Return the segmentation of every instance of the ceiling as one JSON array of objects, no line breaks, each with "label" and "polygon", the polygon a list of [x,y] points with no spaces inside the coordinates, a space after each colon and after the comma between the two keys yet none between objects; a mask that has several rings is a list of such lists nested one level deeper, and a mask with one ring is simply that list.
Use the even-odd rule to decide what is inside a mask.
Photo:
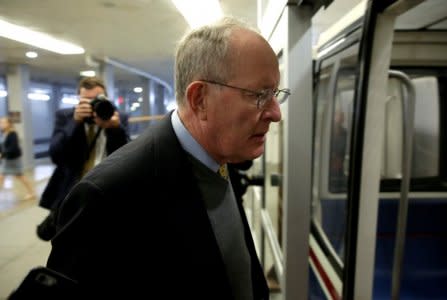
[{"label": "ceiling", "polygon": [[[172,87],[173,83],[173,67],[175,44],[188,29],[187,24],[170,0],[43,0],[37,1],[25,0],[0,0],[0,19],[48,34],[82,46],[87,52],[82,55],[60,55],[0,37],[0,74],[5,73],[7,64],[29,64],[32,79],[44,82],[74,83],[79,79],[79,71],[95,68],[100,60],[107,60],[118,65],[124,66],[136,72],[130,73],[123,68],[116,68],[115,79],[125,81],[140,80],[141,76],[154,76]],[[257,0],[221,0],[221,5],[225,14],[230,14],[244,19],[252,24],[256,24],[257,8]],[[329,7],[323,19],[317,16],[313,19],[316,34],[326,28],[360,0],[335,0]],[[35,59],[25,58],[25,52],[30,50],[38,51],[39,57]]]}]

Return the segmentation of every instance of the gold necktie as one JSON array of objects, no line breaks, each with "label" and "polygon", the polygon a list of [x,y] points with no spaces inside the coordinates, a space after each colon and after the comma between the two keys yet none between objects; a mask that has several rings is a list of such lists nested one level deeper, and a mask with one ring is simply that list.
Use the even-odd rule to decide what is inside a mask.
[{"label": "gold necktie", "polygon": [[95,156],[95,147],[91,147],[91,143],[94,142],[95,134],[95,126],[90,124],[88,129],[87,136],[87,141],[90,152],[88,158],[88,159],[84,164],[84,165],[81,177],[82,177],[94,166]]},{"label": "gold necktie", "polygon": [[229,177],[228,172],[227,165],[225,164],[220,166],[218,172],[221,177],[226,180],[228,180]]}]

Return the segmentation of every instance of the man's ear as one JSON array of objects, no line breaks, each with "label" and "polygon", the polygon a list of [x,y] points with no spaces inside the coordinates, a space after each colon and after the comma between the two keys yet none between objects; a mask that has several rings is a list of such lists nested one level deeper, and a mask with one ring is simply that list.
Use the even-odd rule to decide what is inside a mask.
[{"label": "man's ear", "polygon": [[187,88],[186,93],[186,97],[190,107],[195,114],[201,119],[206,119],[207,99],[207,95],[208,91],[207,86],[204,82],[198,81],[193,81]]}]

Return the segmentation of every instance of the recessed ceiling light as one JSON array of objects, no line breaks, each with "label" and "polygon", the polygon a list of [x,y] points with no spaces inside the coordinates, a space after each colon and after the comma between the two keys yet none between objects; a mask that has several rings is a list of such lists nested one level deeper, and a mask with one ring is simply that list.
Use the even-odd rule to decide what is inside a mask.
[{"label": "recessed ceiling light", "polygon": [[92,77],[96,75],[96,72],[93,70],[84,70],[86,71],[81,71],[80,74],[81,76],[88,77]]},{"label": "recessed ceiling light", "polygon": [[132,90],[136,93],[141,93],[143,90],[143,88],[141,87],[136,87]]},{"label": "recessed ceiling light", "polygon": [[32,51],[27,51],[25,55],[29,58],[34,58],[38,57],[38,54],[36,52]]},{"label": "recessed ceiling light", "polygon": [[[172,1],[181,14],[182,14],[191,28],[196,28],[203,25],[213,22],[222,17],[223,13],[220,4],[219,0],[192,0],[188,1],[180,0],[172,0]],[[206,12],[205,14],[202,12]]]},{"label": "recessed ceiling light", "polygon": [[0,20],[0,36],[30,45],[51,51],[61,54],[81,54],[85,52],[83,48],[77,45],[61,40],[55,38],[49,35],[44,33],[31,30],[28,28],[20,26],[7,22],[3,20]]}]

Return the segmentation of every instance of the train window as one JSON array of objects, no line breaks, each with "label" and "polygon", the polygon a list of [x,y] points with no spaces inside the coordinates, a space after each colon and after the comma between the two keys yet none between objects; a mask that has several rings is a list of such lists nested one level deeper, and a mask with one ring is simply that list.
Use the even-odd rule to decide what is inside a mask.
[{"label": "train window", "polygon": [[[446,186],[442,183],[447,174],[447,168],[443,166],[441,152],[447,146],[442,143],[447,132],[442,130],[442,124],[447,122],[443,116],[443,109],[446,96],[443,86],[440,82],[445,81],[446,76],[433,74],[429,72],[412,72],[407,70],[415,89],[415,104],[411,175],[411,189],[415,191],[446,190]],[[349,153],[350,131],[352,122],[355,76],[355,70],[349,67],[350,62],[345,61],[345,66],[341,65],[337,75],[331,118],[329,151],[328,156],[328,191],[332,193],[345,193],[347,189],[347,181],[349,162]],[[401,82],[391,77],[388,82],[388,92],[385,109],[385,126],[383,155],[381,171],[381,192],[399,191],[402,174],[402,149],[403,127],[402,102],[407,93]]]},{"label": "train window", "polygon": [[317,90],[316,104],[314,148],[314,192],[312,206],[312,218],[320,224],[330,243],[326,247],[333,249],[337,256],[337,260],[344,261],[344,245],[346,229],[346,215],[347,199],[346,195],[348,174],[350,139],[353,123],[355,85],[357,74],[357,61],[358,45],[354,45],[337,53],[336,57],[331,58],[332,64],[322,64],[323,68],[319,70],[316,88]]},{"label": "train window", "polygon": [[314,100],[314,126],[313,155],[313,194],[311,207],[313,216],[318,219],[321,219],[320,214],[320,201],[319,196],[321,188],[321,176],[320,174],[323,170],[322,165],[324,165],[324,158],[322,154],[326,140],[324,136],[325,121],[327,113],[327,108],[330,103],[329,98],[329,85],[332,77],[331,75],[334,71],[333,65],[329,65],[316,73]]},{"label": "train window", "polygon": [[320,213],[320,202],[319,195],[324,185],[322,182],[325,177],[321,177],[321,172],[324,172],[324,165],[326,164],[324,159],[323,152],[327,139],[325,138],[326,116],[328,113],[328,107],[330,103],[329,87],[334,70],[334,66],[332,64],[320,70],[317,74],[314,97],[314,126],[313,155],[313,193],[311,209],[313,217],[317,219],[321,219]]},{"label": "train window", "polygon": [[[415,104],[413,142],[413,155],[411,172],[413,178],[429,177],[438,175],[439,147],[439,102],[437,82],[436,77],[421,77],[412,79],[415,90]],[[402,138],[403,126],[402,103],[405,96],[405,91],[398,80],[393,78],[388,81],[388,94],[385,112],[386,118],[384,149],[382,164],[382,179],[397,179],[401,178],[402,164]]]},{"label": "train window", "polygon": [[333,108],[329,155],[329,192],[344,192],[347,188],[347,182],[349,158],[349,145],[352,121],[354,93],[355,77],[352,70],[348,69],[343,69],[339,72],[336,86],[335,103]]},{"label": "train window", "polygon": [[[442,124],[446,122],[443,110],[446,95],[442,83],[446,76],[441,73],[431,70],[415,70],[402,68],[404,72],[410,77],[415,89],[415,102],[411,174],[411,191],[442,191],[447,190],[443,182],[446,172],[442,162],[441,150],[446,148],[443,142],[445,134]],[[388,83],[388,94],[385,114],[386,118],[384,149],[383,153],[381,191],[399,191],[400,185],[402,158],[402,102],[407,93],[396,79],[390,79]]]},{"label": "train window", "polygon": [[415,86],[415,106],[414,125],[413,148],[412,170],[413,178],[429,177],[438,176],[439,154],[439,141],[440,137],[439,122],[439,108],[438,83],[436,77],[422,77],[411,80]]}]

